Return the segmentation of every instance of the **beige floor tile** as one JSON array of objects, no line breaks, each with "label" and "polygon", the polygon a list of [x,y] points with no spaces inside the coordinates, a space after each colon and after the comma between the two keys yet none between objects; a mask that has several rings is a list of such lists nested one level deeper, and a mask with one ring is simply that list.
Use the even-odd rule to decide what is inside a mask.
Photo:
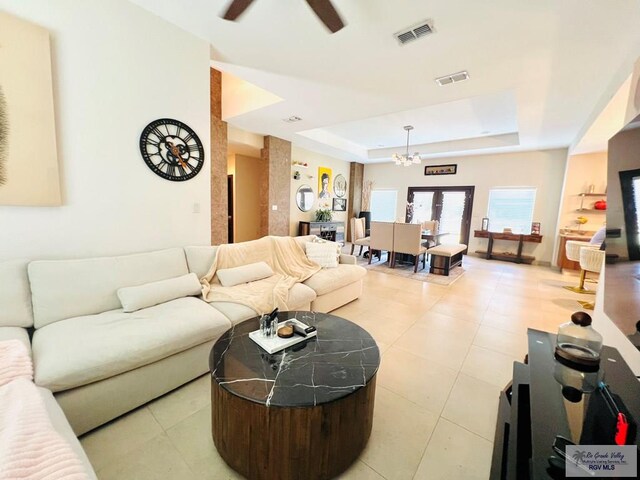
[{"label": "beige floor tile", "polygon": [[392,300],[388,296],[376,302],[371,302],[370,306],[365,310],[364,314],[368,314],[371,318],[380,317],[385,317],[395,319],[402,319],[414,322],[422,315],[429,310],[430,306],[422,306],[418,303],[412,304],[409,305]]},{"label": "beige floor tile", "polygon": [[457,371],[428,360],[395,347],[391,347],[383,357],[377,379],[378,385],[390,390],[438,415],[443,409],[457,376]]},{"label": "beige floor tile", "polygon": [[438,301],[429,311],[438,313],[477,323],[480,323],[484,314],[485,309],[463,304],[452,297],[444,298]]},{"label": "beige floor tile", "polygon": [[174,480],[193,480],[196,476],[183,460],[178,452],[172,445],[167,436],[163,434],[151,440],[140,447],[131,451],[97,472],[98,478],[102,480],[130,479],[141,480],[169,479]]},{"label": "beige floor tile", "polygon": [[438,422],[415,476],[413,480],[486,480],[489,476],[492,452],[492,443],[485,439],[461,427],[441,418]]},{"label": "beige floor tile", "polygon": [[503,331],[520,335],[526,335],[527,328],[537,328],[541,321],[540,316],[536,315],[534,318],[522,317],[514,315],[508,315],[498,314],[494,312],[486,312],[482,320],[482,325],[488,326]]},{"label": "beige floor tile", "polygon": [[435,331],[429,329],[421,325],[416,324],[405,332],[396,342],[393,346],[430,360],[434,361],[446,367],[457,370],[461,367],[471,345],[471,340],[467,338],[459,338],[447,332]]},{"label": "beige floor tile", "polygon": [[148,408],[161,426],[166,430],[204,407],[210,404],[211,394],[211,378],[209,374],[205,374],[199,378],[187,384],[179,389],[164,396],[148,404]]},{"label": "beige floor tile", "polygon": [[163,430],[147,408],[143,407],[121,417],[81,437],[81,443],[95,470],[99,470],[104,467],[111,464],[125,454],[141,446],[150,440],[162,434]]},{"label": "beige floor tile", "polygon": [[465,340],[472,341],[479,327],[477,323],[468,321],[431,311],[429,311],[422,316],[413,326],[422,327],[435,332],[448,333],[461,340]]},{"label": "beige floor tile", "polygon": [[438,419],[436,415],[392,392],[383,387],[377,386],[373,428],[370,439],[360,459],[366,464],[388,480],[395,480],[412,479],[416,471],[425,448]]},{"label": "beige floor tile", "polygon": [[416,321],[407,319],[400,316],[394,317],[387,317],[376,314],[372,312],[366,312],[350,319],[369,332],[376,341],[381,344],[391,345],[407,331]]},{"label": "beige floor tile", "polygon": [[493,441],[496,423],[499,395],[501,388],[474,378],[464,374],[460,373],[452,390],[442,413],[442,417],[490,441]]},{"label": "beige floor tile", "polygon": [[338,309],[331,312],[331,314],[350,320],[351,318],[356,316],[362,313],[366,310],[368,306],[366,302],[361,298],[359,298]]},{"label": "beige floor tile", "polygon": [[527,339],[526,334],[516,334],[507,332],[485,325],[481,325],[472,344],[520,359],[524,358],[528,350]]},{"label": "beige floor tile", "polygon": [[172,443],[192,470],[200,479],[219,480],[240,479],[244,478],[230,468],[219,455],[213,443],[211,432],[211,407],[205,407],[168,430],[167,434]]},{"label": "beige floor tile", "polygon": [[384,478],[363,462],[358,459],[349,469],[342,474],[335,478],[338,480],[385,480]]},{"label": "beige floor tile", "polygon": [[513,363],[518,360],[513,357],[472,345],[462,367],[461,372],[469,376],[497,386],[503,389],[512,378],[513,374]]}]

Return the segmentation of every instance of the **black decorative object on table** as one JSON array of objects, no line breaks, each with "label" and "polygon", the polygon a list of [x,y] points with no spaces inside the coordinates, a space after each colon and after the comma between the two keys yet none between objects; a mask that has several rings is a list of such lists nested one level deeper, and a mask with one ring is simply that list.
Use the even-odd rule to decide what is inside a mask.
[{"label": "black decorative object on table", "polygon": [[202,168],[205,158],[203,145],[196,133],[187,125],[177,120],[166,118],[162,118],[149,123],[143,131],[140,137],[140,150],[146,164],[154,173],[163,178],[172,181],[183,181],[188,180],[196,176]]}]

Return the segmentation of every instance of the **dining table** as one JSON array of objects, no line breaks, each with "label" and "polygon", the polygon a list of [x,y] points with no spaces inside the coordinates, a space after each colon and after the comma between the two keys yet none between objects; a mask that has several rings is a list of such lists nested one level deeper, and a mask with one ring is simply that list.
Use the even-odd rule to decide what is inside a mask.
[{"label": "dining table", "polygon": [[433,232],[430,230],[423,230],[421,236],[422,240],[427,240],[429,243],[434,242],[434,245],[429,246],[436,246],[441,244],[441,238],[444,236],[449,235],[449,232]]}]

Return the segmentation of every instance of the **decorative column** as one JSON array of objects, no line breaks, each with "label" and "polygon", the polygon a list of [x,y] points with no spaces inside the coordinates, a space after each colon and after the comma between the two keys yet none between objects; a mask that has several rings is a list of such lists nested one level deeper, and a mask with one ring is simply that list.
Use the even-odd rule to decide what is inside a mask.
[{"label": "decorative column", "polygon": [[350,165],[349,190],[348,202],[349,208],[347,223],[347,239],[351,238],[350,225],[350,219],[354,217],[358,217],[359,213],[361,210],[362,192],[364,173],[364,164],[355,162],[351,162]]},{"label": "decorative column", "polygon": [[261,177],[265,180],[261,181],[260,196],[260,235],[277,235],[284,236],[289,235],[291,185],[291,142],[272,136],[264,136],[264,147],[261,151]]},{"label": "decorative column", "polygon": [[210,159],[211,181],[211,245],[217,245],[228,242],[228,198],[227,175],[227,123],[221,120],[222,113],[221,108],[222,95],[221,86],[221,72],[210,68],[210,85],[211,93],[210,97],[211,107],[211,146]]}]

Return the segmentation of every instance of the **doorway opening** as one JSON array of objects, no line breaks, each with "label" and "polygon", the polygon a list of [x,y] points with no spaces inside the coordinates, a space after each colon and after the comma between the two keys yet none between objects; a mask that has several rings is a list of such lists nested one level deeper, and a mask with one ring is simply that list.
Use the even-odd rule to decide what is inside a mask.
[{"label": "doorway opening", "polygon": [[462,186],[458,187],[408,187],[407,202],[413,204],[413,214],[407,211],[406,222],[419,223],[424,221],[435,220],[439,221],[439,231],[449,233],[441,238],[441,244],[454,244],[461,243],[469,246],[470,228],[475,186]]}]

